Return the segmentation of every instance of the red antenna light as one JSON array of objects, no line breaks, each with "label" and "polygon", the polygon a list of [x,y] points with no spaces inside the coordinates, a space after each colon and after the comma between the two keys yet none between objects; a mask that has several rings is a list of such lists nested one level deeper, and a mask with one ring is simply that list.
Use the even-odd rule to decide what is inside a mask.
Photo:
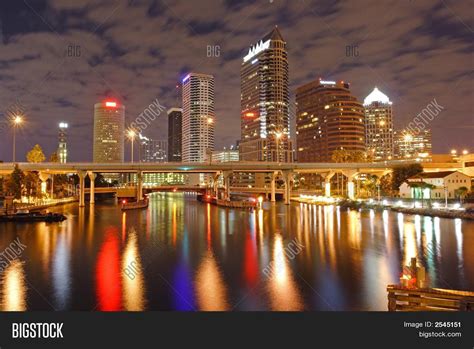
[{"label": "red antenna light", "polygon": [[106,107],[111,107],[115,108],[117,105],[117,103],[112,101],[106,101],[105,103]]}]

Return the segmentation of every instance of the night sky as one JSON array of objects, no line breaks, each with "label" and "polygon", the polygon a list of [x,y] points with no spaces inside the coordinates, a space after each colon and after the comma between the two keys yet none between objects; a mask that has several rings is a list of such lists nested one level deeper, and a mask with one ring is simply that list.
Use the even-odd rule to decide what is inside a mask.
[{"label": "night sky", "polygon": [[[398,0],[392,1],[315,1],[303,0],[283,1],[275,0],[257,1],[215,0],[211,1],[91,0],[0,0],[0,112],[5,113],[19,103],[26,111],[27,123],[17,136],[17,157],[22,157],[34,144],[39,143],[48,155],[57,148],[57,124],[61,121],[69,122],[69,161],[88,161],[92,160],[93,104],[108,96],[117,98],[125,104],[127,123],[131,122],[150,104],[157,99],[167,108],[180,106],[175,87],[187,71],[213,74],[216,79],[216,149],[234,144],[240,135],[240,64],[249,47],[277,24],[288,45],[292,102],[296,87],[319,77],[329,80],[342,80],[350,82],[352,91],[361,101],[376,86],[390,97],[394,106],[395,128],[404,127],[434,99],[445,108],[432,122],[434,153],[446,152],[453,148],[474,150],[473,86],[472,81],[473,55],[473,1]],[[0,160],[11,161],[11,134],[3,119],[0,124]],[[167,116],[163,114],[143,133],[149,137],[161,139],[167,137]],[[220,45],[220,57],[207,57],[207,45]],[[80,47],[80,56],[67,56],[69,45]],[[346,55],[346,46],[358,45],[358,56]],[[292,104],[293,124],[295,110]]]}]

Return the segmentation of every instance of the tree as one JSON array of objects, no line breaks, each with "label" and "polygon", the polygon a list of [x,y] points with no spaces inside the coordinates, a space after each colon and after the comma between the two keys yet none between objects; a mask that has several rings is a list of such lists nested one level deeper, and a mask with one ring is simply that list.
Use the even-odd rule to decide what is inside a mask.
[{"label": "tree", "polygon": [[389,196],[393,195],[392,184],[392,175],[391,173],[385,175],[380,178],[380,188],[383,196]]},{"label": "tree", "polygon": [[24,188],[25,196],[27,196],[28,200],[28,202],[30,202],[30,198],[35,197],[33,198],[41,197],[41,190],[38,189],[40,184],[40,180],[39,176],[37,172],[27,172],[24,178]]},{"label": "tree", "polygon": [[9,194],[13,195],[15,199],[21,199],[22,191],[22,184],[25,176],[23,172],[19,167],[16,163],[14,170],[10,175],[7,182],[6,183],[6,192]]},{"label": "tree", "polygon": [[464,199],[467,195],[469,191],[468,188],[463,186],[455,190],[455,193],[457,197],[459,197],[461,203],[462,203]]},{"label": "tree", "polygon": [[392,175],[392,190],[398,193],[400,185],[403,183],[409,178],[423,172],[423,168],[421,164],[417,163],[413,164],[398,166],[394,167]]},{"label": "tree", "polygon": [[53,163],[57,163],[59,162],[59,158],[57,152],[53,152],[50,156],[50,157],[49,161]]},{"label": "tree", "polygon": [[334,151],[333,152],[331,157],[333,162],[340,163],[356,162],[357,163],[366,162],[371,160],[367,153],[364,152],[359,150],[353,151],[348,150],[344,149],[338,149]]},{"label": "tree", "polygon": [[46,159],[41,147],[37,144],[32,148],[32,150],[27,153],[27,161],[33,163],[38,163],[42,162]]},{"label": "tree", "polygon": [[[421,200],[422,207],[423,207],[424,199],[425,199],[424,194],[425,189],[429,189],[430,191],[436,188],[437,187],[433,185],[422,181],[420,182],[409,182],[408,185],[411,188],[419,188],[419,193]],[[429,200],[430,208],[431,206],[431,193],[428,198]],[[416,199],[416,195],[414,195],[414,199]]]},{"label": "tree", "polygon": [[366,191],[367,195],[367,196],[371,197],[375,196],[376,191],[377,189],[378,181],[378,177],[375,175],[367,175],[366,179],[365,180],[362,185],[362,188]]}]

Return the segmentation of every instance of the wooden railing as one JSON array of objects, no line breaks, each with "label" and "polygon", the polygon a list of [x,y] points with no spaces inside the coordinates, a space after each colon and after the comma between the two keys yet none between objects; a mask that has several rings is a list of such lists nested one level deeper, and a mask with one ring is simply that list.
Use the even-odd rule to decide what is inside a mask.
[{"label": "wooden railing", "polygon": [[387,287],[388,295],[388,310],[391,311],[474,311],[474,292],[441,289],[421,288],[412,288],[395,285],[390,285]]}]

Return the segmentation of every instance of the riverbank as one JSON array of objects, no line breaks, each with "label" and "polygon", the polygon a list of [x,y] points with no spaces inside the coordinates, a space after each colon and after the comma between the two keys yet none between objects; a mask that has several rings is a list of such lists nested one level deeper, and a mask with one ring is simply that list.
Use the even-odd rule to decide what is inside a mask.
[{"label": "riverbank", "polygon": [[[56,199],[49,202],[41,203],[43,204],[37,205],[19,204],[15,203],[15,209],[18,210],[28,210],[31,212],[35,212],[44,210],[48,208],[67,204],[77,202],[78,198],[74,197],[70,197],[68,198],[60,199]],[[0,215],[5,214],[5,210],[3,207],[0,211]]]},{"label": "riverbank", "polygon": [[428,216],[435,217],[455,219],[458,218],[463,219],[474,220],[474,212],[461,209],[428,208],[418,207],[411,207],[400,205],[381,204],[374,201],[351,200],[345,199],[323,198],[317,198],[317,199],[306,197],[300,197],[298,198],[292,198],[292,201],[317,205],[336,205],[342,207],[356,210],[363,209],[386,210],[386,209],[407,214]]}]

